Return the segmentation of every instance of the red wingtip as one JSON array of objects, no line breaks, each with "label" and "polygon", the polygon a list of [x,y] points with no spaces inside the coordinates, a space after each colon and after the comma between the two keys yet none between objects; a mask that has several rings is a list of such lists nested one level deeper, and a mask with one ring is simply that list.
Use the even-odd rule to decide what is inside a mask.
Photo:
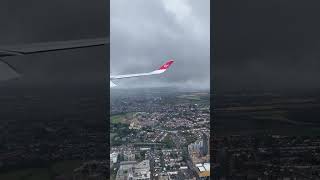
[{"label": "red wingtip", "polygon": [[170,66],[174,61],[172,60],[167,61],[166,63],[161,66],[159,70],[165,70],[169,68]]}]

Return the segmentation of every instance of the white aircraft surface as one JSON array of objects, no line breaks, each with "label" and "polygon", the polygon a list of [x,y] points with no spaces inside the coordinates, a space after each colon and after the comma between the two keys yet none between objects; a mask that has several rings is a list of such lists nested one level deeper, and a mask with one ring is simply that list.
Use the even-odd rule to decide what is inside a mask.
[{"label": "white aircraft surface", "polygon": [[151,72],[145,73],[129,74],[122,75],[110,76],[110,88],[117,86],[116,84],[112,82],[112,80],[119,79],[130,78],[134,77],[147,76],[160,74],[165,72],[171,65],[174,61],[173,60],[169,60],[158,69]]}]

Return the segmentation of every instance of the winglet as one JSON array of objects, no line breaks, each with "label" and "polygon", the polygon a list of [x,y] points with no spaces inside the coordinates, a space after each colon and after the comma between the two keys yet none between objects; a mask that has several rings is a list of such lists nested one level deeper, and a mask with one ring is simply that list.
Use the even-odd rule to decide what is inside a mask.
[{"label": "winglet", "polygon": [[116,84],[111,81],[110,82],[110,87],[114,87],[117,86]]},{"label": "winglet", "polygon": [[170,60],[168,61],[159,68],[159,70],[167,70],[174,61],[172,60]]}]

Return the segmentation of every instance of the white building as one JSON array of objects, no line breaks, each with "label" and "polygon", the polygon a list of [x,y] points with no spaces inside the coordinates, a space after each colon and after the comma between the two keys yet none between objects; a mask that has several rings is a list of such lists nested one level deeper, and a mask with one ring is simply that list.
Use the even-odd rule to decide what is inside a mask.
[{"label": "white building", "polygon": [[118,157],[118,153],[114,152],[110,154],[110,159],[113,164],[117,163]]},{"label": "white building", "polygon": [[150,164],[149,160],[145,160],[137,164],[135,161],[128,161],[122,162],[120,163],[120,167],[117,174],[116,180],[150,180],[151,176],[150,168]]}]

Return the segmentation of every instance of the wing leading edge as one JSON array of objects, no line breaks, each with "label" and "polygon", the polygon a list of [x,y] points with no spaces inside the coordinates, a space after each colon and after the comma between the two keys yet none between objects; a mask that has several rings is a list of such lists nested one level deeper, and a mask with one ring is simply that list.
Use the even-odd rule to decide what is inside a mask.
[{"label": "wing leading edge", "polygon": [[122,75],[110,76],[110,83],[110,87],[114,87],[117,85],[111,81],[111,80],[118,79],[130,78],[135,77],[148,76],[153,75],[160,74],[166,71],[171,65],[174,61],[173,60],[169,60],[158,69],[151,72],[145,73],[129,74]]}]

